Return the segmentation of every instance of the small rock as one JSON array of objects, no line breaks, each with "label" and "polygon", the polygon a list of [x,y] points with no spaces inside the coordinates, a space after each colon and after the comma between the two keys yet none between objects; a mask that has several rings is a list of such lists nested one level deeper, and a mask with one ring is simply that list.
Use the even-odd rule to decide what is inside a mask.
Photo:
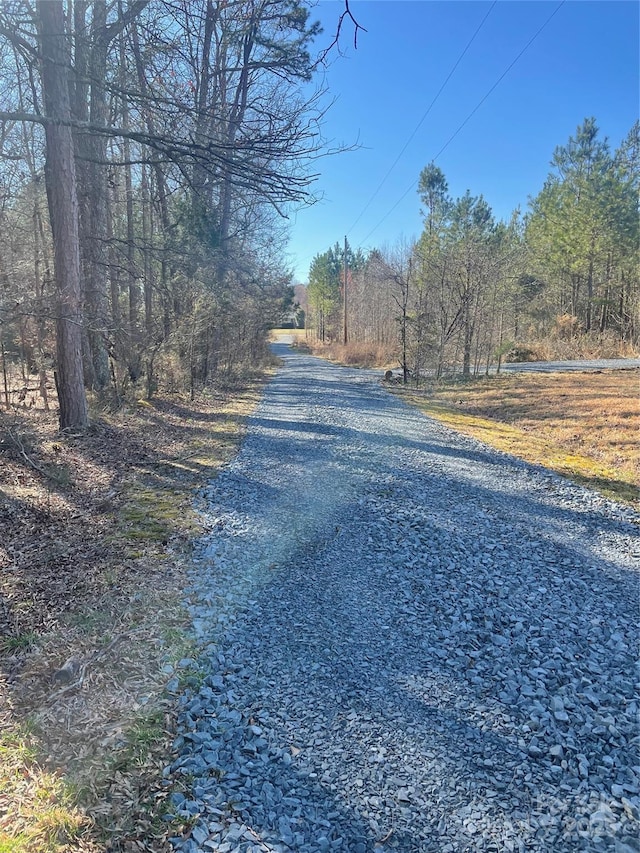
[{"label": "small rock", "polygon": [[64,663],[62,667],[55,672],[52,679],[58,684],[63,685],[69,684],[77,678],[81,667],[81,660],[76,657],[71,657]]},{"label": "small rock", "polygon": [[622,796],[621,800],[624,810],[628,817],[636,822],[640,817],[640,813],[638,808],[636,804],[632,803],[628,798]]}]

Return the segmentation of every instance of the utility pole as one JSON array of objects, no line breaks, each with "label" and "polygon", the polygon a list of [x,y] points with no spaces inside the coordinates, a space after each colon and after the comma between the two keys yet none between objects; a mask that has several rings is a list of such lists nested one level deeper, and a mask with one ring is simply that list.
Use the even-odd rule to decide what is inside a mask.
[{"label": "utility pole", "polygon": [[344,271],[343,294],[343,342],[346,346],[348,337],[347,328],[347,279],[348,271],[347,248],[347,238],[345,235],[344,242]]}]

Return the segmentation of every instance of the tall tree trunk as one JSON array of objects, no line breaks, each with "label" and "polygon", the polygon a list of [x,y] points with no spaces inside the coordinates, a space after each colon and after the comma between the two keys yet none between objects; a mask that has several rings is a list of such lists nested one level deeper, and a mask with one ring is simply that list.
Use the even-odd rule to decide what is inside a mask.
[{"label": "tall tree trunk", "polygon": [[[85,377],[93,388],[104,389],[110,381],[109,358],[109,337],[113,325],[109,310],[109,229],[107,205],[107,137],[100,133],[77,133],[78,172],[81,210],[80,233],[85,315],[89,356],[85,365]],[[84,121],[88,117],[94,126],[103,127],[108,126],[108,103],[105,83],[107,76],[107,60],[111,43],[138,14],[146,4],[146,0],[140,0],[130,5],[125,13],[119,3],[117,21],[107,24],[107,0],[77,0],[74,10],[76,31],[76,74],[74,103],[77,117]],[[86,15],[90,8],[92,15],[89,39],[86,34]]]},{"label": "tall tree trunk", "polygon": [[473,336],[473,326],[471,308],[470,302],[471,298],[471,274],[467,268],[466,275],[465,290],[463,296],[463,378],[470,378],[471,372],[470,368]]},{"label": "tall tree trunk", "polygon": [[[127,359],[129,373],[132,380],[136,382],[140,375],[140,295],[136,273],[133,182],[131,163],[132,152],[130,139],[125,136],[122,142],[123,158],[125,162],[124,174],[126,212],[127,281],[128,299],[128,336]],[[126,58],[124,37],[120,37],[120,81],[123,92],[121,104],[122,125],[126,132],[129,128],[129,102],[126,94]]]},{"label": "tall tree trunk", "polygon": [[592,237],[591,252],[589,262],[587,281],[587,295],[586,318],[585,326],[586,328],[586,332],[590,332],[592,328],[594,285],[594,240]]},{"label": "tall tree trunk", "polygon": [[[107,387],[110,377],[107,344],[110,321],[108,307],[107,282],[108,257],[107,252],[108,238],[106,198],[107,192],[107,174],[105,165],[107,151],[106,136],[94,132],[87,137],[89,154],[87,191],[91,233],[83,235],[88,239],[86,255],[88,259],[88,275],[85,280],[85,303],[89,321],[88,334],[93,370],[94,385],[99,390]],[[106,126],[108,122],[107,100],[104,83],[107,69],[108,38],[106,28],[107,9],[105,0],[95,0],[92,4],[93,21],[92,30],[90,105],[90,122],[98,126]]]},{"label": "tall tree trunk", "polygon": [[0,336],[0,360],[2,369],[5,404],[5,407],[9,412],[10,408],[10,402],[8,378],[7,370],[4,340]]},{"label": "tall tree trunk", "polygon": [[153,268],[151,255],[153,240],[153,225],[148,170],[147,165],[143,163],[141,167],[141,186],[140,191],[141,197],[143,260],[143,281],[145,329],[147,340],[147,345],[150,345],[153,331]]},{"label": "tall tree trunk", "polygon": [[40,32],[42,64],[42,83],[45,111],[49,120],[45,126],[46,140],[46,156],[45,175],[54,246],[54,263],[57,299],[56,335],[57,343],[57,381],[60,412],[60,428],[85,428],[88,424],[87,404],[83,378],[82,349],[82,327],[78,222],[78,207],[73,139],[70,124],[70,107],[67,70],[70,63],[68,45],[64,27],[63,5],[61,0],[38,0],[36,5]]},{"label": "tall tree trunk", "polygon": [[[165,253],[170,227],[167,196],[168,193],[166,179],[161,163],[156,159],[148,184],[149,204],[153,195],[153,177],[155,177],[155,185],[157,196],[157,205],[162,256],[161,258],[159,291],[162,295],[163,313],[163,334],[165,339],[169,336],[171,328],[171,322],[169,292],[169,281],[171,274]],[[140,47],[138,29],[135,22],[132,27],[132,43],[136,66],[139,87],[146,99],[150,98]],[[152,330],[152,298],[150,289],[151,281],[147,283],[145,274],[145,315],[147,332],[150,334]],[[156,134],[156,130],[151,111],[145,107],[143,112],[148,133],[152,136]],[[153,224],[152,211],[150,207],[149,214],[149,222]]]},{"label": "tall tree trunk", "polygon": [[[92,240],[91,215],[89,192],[90,181],[89,172],[89,135],[86,131],[74,130],[73,135],[75,146],[75,163],[77,194],[79,211],[78,224],[81,270],[81,284],[83,300],[83,309],[89,308],[89,317],[91,312],[86,300],[87,283],[90,279],[92,266],[90,248]],[[75,0],[73,5],[74,37],[73,73],[70,77],[71,107],[73,117],[80,122],[87,123],[89,119],[90,41],[87,19],[89,5],[88,0]],[[84,380],[86,388],[93,388],[96,384],[88,326],[84,322],[82,330],[82,344]]]},{"label": "tall tree trunk", "polygon": [[34,256],[34,277],[35,297],[37,309],[37,315],[35,319],[38,351],[38,369],[40,393],[46,411],[50,411],[46,383],[46,374],[44,357],[45,324],[43,307],[44,291],[41,263],[44,252],[44,244],[41,245],[40,236],[42,228],[39,200],[37,193],[34,202],[34,207],[32,216],[33,226]]},{"label": "tall tree trunk", "polygon": [[605,288],[604,298],[602,302],[600,322],[600,332],[602,335],[606,331],[608,324],[608,318],[610,309],[611,293],[611,285],[612,259],[611,252],[608,251],[606,265]]},{"label": "tall tree trunk", "polygon": [[[233,148],[247,109],[249,86],[249,64],[254,45],[257,26],[253,15],[247,26],[242,47],[242,68],[236,89],[228,123],[226,143],[229,161],[233,158]],[[224,281],[229,268],[229,258],[230,248],[229,243],[232,208],[233,189],[231,179],[231,171],[228,167],[223,170],[221,188],[221,197],[218,216],[219,242],[219,250],[217,268],[217,278],[219,282]]]},{"label": "tall tree trunk", "polygon": [[105,202],[107,217],[107,229],[109,268],[110,311],[113,325],[113,333],[116,340],[120,339],[121,333],[120,288],[119,261],[114,244],[113,216],[114,198],[116,192],[115,188],[108,192],[105,198]]},{"label": "tall tree trunk", "polygon": [[51,279],[51,263],[48,257],[47,245],[40,201],[40,195],[37,188],[38,177],[33,150],[27,131],[27,125],[23,123],[22,132],[25,160],[29,170],[30,177],[35,189],[34,196],[32,218],[32,232],[34,251],[34,273],[35,321],[37,345],[37,363],[39,379],[40,393],[46,411],[50,410],[46,383],[45,355],[46,319],[47,314],[44,304],[44,281]]},{"label": "tall tree trunk", "polygon": [[[212,0],[206,0],[202,52],[196,85],[196,104],[197,116],[195,132],[195,141],[199,144],[206,144],[207,132],[213,117],[208,109],[212,74],[215,69],[214,62],[219,62],[219,55],[212,62],[212,43],[218,11]],[[211,197],[211,181],[206,167],[199,163],[194,165],[192,177],[192,214],[194,225],[201,237],[211,237],[207,223],[210,217]]]}]

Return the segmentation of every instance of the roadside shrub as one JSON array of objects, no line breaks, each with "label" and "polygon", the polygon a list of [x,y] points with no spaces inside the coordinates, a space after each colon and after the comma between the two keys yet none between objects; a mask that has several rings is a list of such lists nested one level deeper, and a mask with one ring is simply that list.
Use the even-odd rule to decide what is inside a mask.
[{"label": "roadside shrub", "polygon": [[571,340],[580,332],[580,324],[577,317],[569,314],[564,314],[556,317],[554,330],[553,332],[555,336],[562,340]]},{"label": "roadside shrub", "polygon": [[510,363],[517,363],[543,361],[548,360],[551,354],[548,346],[540,342],[532,343],[515,343],[512,347],[506,354],[505,360]]},{"label": "roadside shrub", "polygon": [[338,343],[324,343],[318,342],[310,344],[311,351],[315,354],[344,365],[368,368],[382,368],[391,364],[397,365],[397,352],[391,346],[365,342],[351,342],[346,345]]}]

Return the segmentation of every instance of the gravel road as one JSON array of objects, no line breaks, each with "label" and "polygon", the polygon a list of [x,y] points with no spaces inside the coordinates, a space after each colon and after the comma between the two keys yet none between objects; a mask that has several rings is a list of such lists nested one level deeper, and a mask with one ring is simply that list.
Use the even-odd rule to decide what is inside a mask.
[{"label": "gravel road", "polygon": [[337,367],[278,345],[285,364],[268,387],[238,457],[203,491],[202,503],[209,531],[196,548],[188,600],[202,657],[180,662],[183,678],[171,680],[181,708],[174,762],[164,773],[185,790],[170,797],[174,815],[188,819],[189,832],[171,842],[180,853],[281,851],[357,853],[479,851],[638,851],[640,766],[638,714],[639,516],[568,482],[456,434],[416,412],[384,390],[372,373]]}]

